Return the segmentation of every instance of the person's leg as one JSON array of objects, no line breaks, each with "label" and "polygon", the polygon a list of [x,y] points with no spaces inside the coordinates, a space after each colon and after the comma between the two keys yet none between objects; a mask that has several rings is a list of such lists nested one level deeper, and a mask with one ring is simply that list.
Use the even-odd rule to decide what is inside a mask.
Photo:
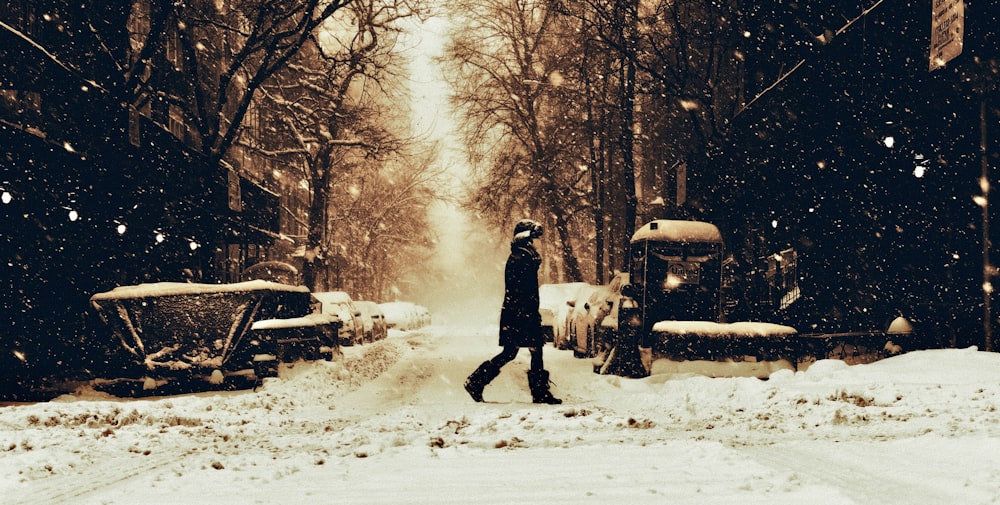
[{"label": "person's leg", "polygon": [[488,361],[492,363],[498,368],[503,366],[515,359],[520,347],[515,346],[507,346],[502,349],[502,351]]},{"label": "person's leg", "polygon": [[517,355],[519,348],[515,346],[505,346],[501,352],[494,357],[482,363],[467,379],[464,385],[465,389],[476,402],[483,402],[482,396],[484,388],[500,373],[501,367],[513,360]]},{"label": "person's leg", "polygon": [[534,403],[560,404],[563,402],[551,394],[549,387],[549,373],[544,368],[542,358],[542,347],[535,347],[530,348],[531,354],[531,367],[528,373],[529,386]]},{"label": "person's leg", "polygon": [[544,369],[542,353],[542,347],[531,347],[529,349],[531,358],[530,363],[530,370],[542,370]]}]

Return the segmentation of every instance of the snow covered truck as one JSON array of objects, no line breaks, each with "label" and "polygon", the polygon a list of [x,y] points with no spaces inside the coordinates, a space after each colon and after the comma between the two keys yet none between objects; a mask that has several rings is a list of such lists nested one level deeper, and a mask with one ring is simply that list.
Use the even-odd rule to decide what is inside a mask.
[{"label": "snow covered truck", "polygon": [[765,377],[777,369],[803,369],[819,359],[840,359],[850,363],[869,362],[903,350],[911,331],[905,320],[900,320],[886,331],[804,334],[785,324],[753,321],[728,322],[726,310],[731,284],[727,276],[727,258],[722,235],[716,226],[707,222],[675,220],[655,220],[645,224],[631,236],[628,271],[616,299],[607,301],[613,314],[603,322],[605,341],[595,361],[595,372],[637,377],[662,372],[685,372],[716,376],[750,376]]},{"label": "snow covered truck", "polygon": [[276,375],[279,362],[297,359],[332,358],[340,352],[337,336],[341,322],[337,318],[320,313],[308,288],[261,280],[225,284],[208,284],[168,282],[123,286],[91,296],[91,305],[108,329],[104,344],[109,362],[105,373],[116,375],[115,381],[142,381],[144,389],[152,389],[172,380],[202,378],[219,385],[226,377],[239,376],[253,380]]}]

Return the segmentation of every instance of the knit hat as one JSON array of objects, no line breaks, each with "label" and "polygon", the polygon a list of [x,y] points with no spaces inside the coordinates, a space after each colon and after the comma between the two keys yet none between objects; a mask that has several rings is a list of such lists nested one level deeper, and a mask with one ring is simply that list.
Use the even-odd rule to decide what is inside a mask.
[{"label": "knit hat", "polygon": [[538,238],[542,236],[543,232],[543,228],[541,224],[530,219],[522,219],[515,225],[514,232],[514,239],[533,238]]}]

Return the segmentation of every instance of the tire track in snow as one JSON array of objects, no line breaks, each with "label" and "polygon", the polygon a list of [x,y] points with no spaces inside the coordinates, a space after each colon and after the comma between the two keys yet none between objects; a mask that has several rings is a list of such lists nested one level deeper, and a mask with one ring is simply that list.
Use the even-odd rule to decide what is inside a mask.
[{"label": "tire track in snow", "polygon": [[134,478],[140,477],[151,471],[182,461],[184,454],[171,454],[160,457],[146,456],[141,462],[124,465],[119,461],[112,461],[104,463],[93,463],[87,466],[84,472],[68,475],[53,476],[37,481],[38,485],[25,487],[18,496],[13,497],[14,502],[4,502],[10,505],[53,505],[73,503],[79,503],[81,498],[98,491],[122,484]]},{"label": "tire track in snow", "polygon": [[[976,497],[950,494],[935,482],[920,478],[926,475],[926,470],[908,473],[907,469],[890,466],[905,459],[896,454],[886,454],[892,452],[894,448],[875,442],[850,442],[859,449],[854,453],[842,451],[830,454],[824,452],[824,444],[818,444],[816,451],[803,447],[807,442],[796,442],[794,446],[771,445],[737,447],[732,450],[745,455],[761,465],[774,469],[792,472],[796,479],[804,483],[818,485],[835,490],[855,503],[870,504],[873,496],[878,496],[880,505],[952,505],[960,503],[976,503]],[[911,464],[919,467],[920,461],[911,460]]]}]

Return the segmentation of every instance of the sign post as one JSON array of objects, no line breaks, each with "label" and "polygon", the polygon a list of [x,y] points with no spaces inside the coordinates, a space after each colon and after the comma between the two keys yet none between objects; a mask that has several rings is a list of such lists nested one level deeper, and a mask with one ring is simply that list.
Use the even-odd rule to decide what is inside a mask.
[{"label": "sign post", "polygon": [[676,166],[676,202],[677,206],[681,206],[686,202],[687,184],[687,171],[686,162],[683,162]]}]

